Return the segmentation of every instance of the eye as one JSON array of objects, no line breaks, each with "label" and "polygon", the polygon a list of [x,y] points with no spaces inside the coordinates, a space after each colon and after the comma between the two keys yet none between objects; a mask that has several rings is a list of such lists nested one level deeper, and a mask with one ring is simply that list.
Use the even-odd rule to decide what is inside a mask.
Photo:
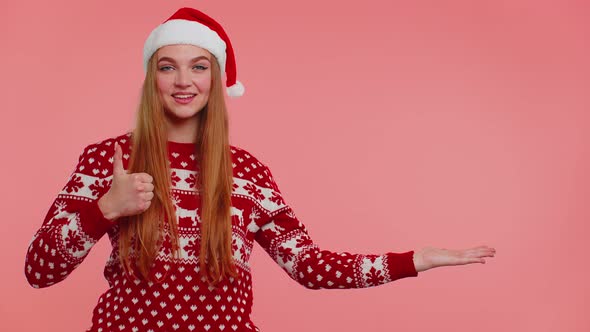
[{"label": "eye", "polygon": [[159,67],[159,70],[162,71],[168,71],[173,69],[173,67],[169,65],[166,65]]},{"label": "eye", "polygon": [[198,64],[200,65],[195,65],[193,68],[197,70],[204,70],[208,69],[208,67]]}]

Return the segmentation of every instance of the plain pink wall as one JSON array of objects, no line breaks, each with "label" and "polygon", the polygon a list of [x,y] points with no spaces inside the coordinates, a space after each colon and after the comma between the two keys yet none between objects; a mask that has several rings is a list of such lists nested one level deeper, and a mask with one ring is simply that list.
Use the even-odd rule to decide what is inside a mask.
[{"label": "plain pink wall", "polygon": [[221,21],[232,39],[238,60],[238,77],[246,86],[246,96],[230,102],[232,143],[245,148],[270,166],[284,195],[321,248],[362,253],[412,250],[428,245],[455,248],[486,244],[496,247],[498,254],[486,264],[438,269],[373,289],[340,291],[309,291],[294,283],[258,246],[252,259],[255,293],[253,318],[263,331],[590,331],[590,269],[588,265],[590,137],[590,55],[587,1],[334,1],[96,1],[11,1],[0,4],[1,134],[3,158],[1,196],[3,214],[1,250],[0,323],[3,331],[83,331],[90,323],[91,311],[106,285],[101,272],[110,247],[103,238],[84,263],[67,280],[48,289],[32,290],[23,274],[25,249],[53,200],[68,178],[84,146],[131,129],[143,74],[141,52],[146,35],[180,6],[196,6]]}]

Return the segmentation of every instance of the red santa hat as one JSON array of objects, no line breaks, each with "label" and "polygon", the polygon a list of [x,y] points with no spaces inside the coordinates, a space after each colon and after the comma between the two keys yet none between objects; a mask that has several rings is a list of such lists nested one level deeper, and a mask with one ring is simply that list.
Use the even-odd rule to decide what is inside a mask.
[{"label": "red santa hat", "polygon": [[243,95],[245,90],[241,82],[236,80],[236,65],[234,53],[232,46],[228,37],[221,25],[212,18],[201,12],[192,8],[181,8],[163,23],[154,29],[149,36],[144,44],[143,59],[144,71],[147,71],[147,64],[152,55],[160,48],[167,45],[180,44],[185,44],[194,45],[207,50],[214,55],[219,63],[221,71],[226,73],[226,83],[228,95],[232,97],[238,97]]}]

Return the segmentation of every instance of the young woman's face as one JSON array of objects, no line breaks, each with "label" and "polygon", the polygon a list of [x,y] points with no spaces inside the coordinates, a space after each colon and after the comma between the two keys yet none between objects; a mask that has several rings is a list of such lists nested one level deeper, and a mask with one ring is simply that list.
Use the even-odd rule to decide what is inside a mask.
[{"label": "young woman's face", "polygon": [[196,46],[190,45],[169,45],[161,48],[157,51],[157,72],[156,77],[158,90],[167,116],[172,118],[176,121],[186,120],[194,117],[207,103],[211,86],[211,59],[212,55],[206,50]]}]

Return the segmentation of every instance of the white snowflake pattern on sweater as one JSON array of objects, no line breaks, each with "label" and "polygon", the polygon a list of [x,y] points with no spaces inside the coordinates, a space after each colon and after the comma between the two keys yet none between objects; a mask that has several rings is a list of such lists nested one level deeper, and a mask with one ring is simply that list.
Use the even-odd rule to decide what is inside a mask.
[{"label": "white snowflake pattern on sweater", "polygon": [[92,325],[87,331],[256,331],[257,327],[250,319],[252,300],[252,284],[249,261],[255,241],[259,243],[264,249],[290,277],[307,288],[361,288],[377,286],[397,279],[417,275],[412,260],[413,252],[370,255],[338,253],[320,249],[311,239],[305,227],[296,217],[294,212],[285,201],[268,167],[242,148],[231,147],[234,174],[231,211],[232,221],[232,253],[239,277],[225,279],[216,287],[209,286],[199,272],[200,230],[200,202],[196,179],[198,168],[193,144],[168,142],[171,170],[172,196],[178,223],[180,246],[180,259],[175,262],[171,258],[170,240],[166,229],[163,235],[164,240],[156,259],[152,272],[153,281],[135,279],[124,272],[119,262],[117,248],[118,223],[105,219],[97,204],[98,199],[107,192],[111,185],[114,142],[118,141],[124,152],[123,164],[126,168],[130,153],[131,134],[127,133],[86,147],[68,181],[51,206],[42,225],[32,239],[26,256],[25,273],[30,284],[37,288],[47,287],[63,280],[82,262],[96,242],[105,234],[109,236],[113,249],[104,269],[109,288],[100,297],[93,313]]}]

